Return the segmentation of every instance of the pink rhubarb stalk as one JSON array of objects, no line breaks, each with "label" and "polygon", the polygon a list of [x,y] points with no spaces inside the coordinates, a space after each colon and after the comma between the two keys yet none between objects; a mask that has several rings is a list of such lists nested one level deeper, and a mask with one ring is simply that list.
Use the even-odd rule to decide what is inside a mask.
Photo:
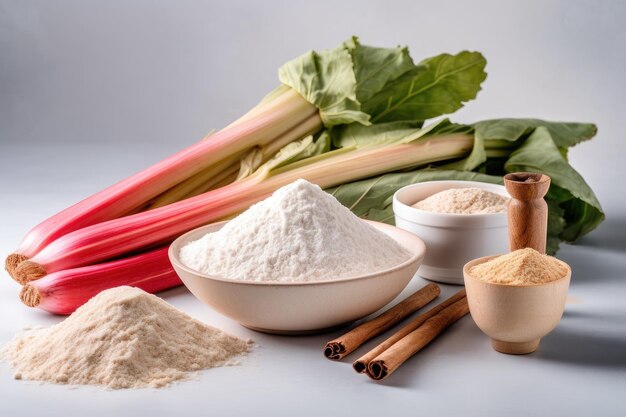
[{"label": "pink rhubarb stalk", "polygon": [[300,178],[304,178],[325,188],[388,172],[422,165],[438,161],[463,157],[469,153],[473,144],[473,138],[464,134],[431,138],[421,142],[355,150],[339,150],[320,155],[272,170],[261,168],[253,175],[242,180],[192,198],[152,210],[93,225],[68,234],[53,242],[30,260],[22,262],[15,271],[17,280],[25,283],[53,272],[99,262],[147,247],[170,242],[179,235],[194,228],[236,214],[268,196],[275,190]]},{"label": "pink rhubarb stalk", "polygon": [[[85,227],[126,215],[173,186],[230,156],[255,147],[267,145],[277,138],[282,138],[288,132],[317,113],[317,109],[293,90],[287,89],[271,101],[256,109],[252,115],[246,115],[244,120],[234,124],[138,173],[107,188],[54,215],[31,230],[23,240],[16,252],[10,255],[6,260],[5,266],[11,275],[20,263],[34,256],[54,241],[69,233]],[[300,138],[293,136],[292,141]],[[318,128],[322,127],[320,120]]]},{"label": "pink rhubarb stalk", "polygon": [[149,205],[147,209],[152,209],[164,206],[202,193],[214,188],[215,185],[221,183],[227,178],[235,179],[240,169],[241,159],[246,153],[260,151],[259,164],[266,161],[284,146],[296,140],[307,136],[317,132],[322,124],[319,114],[316,113],[295,127],[266,145],[257,147],[246,152],[242,152],[220,162],[187,179],[168,190],[154,199]]},{"label": "pink rhubarb stalk", "polygon": [[36,307],[55,314],[70,314],[100,292],[117,286],[131,286],[140,288],[150,293],[154,293],[183,284],[169,261],[166,247],[131,257],[95,265],[55,272],[39,280],[31,282],[23,287],[20,296],[23,303],[30,307]]}]

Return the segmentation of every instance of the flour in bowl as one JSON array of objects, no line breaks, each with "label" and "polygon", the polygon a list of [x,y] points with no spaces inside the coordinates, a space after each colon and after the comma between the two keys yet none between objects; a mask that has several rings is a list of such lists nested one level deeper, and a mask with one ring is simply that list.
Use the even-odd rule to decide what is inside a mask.
[{"label": "flour in bowl", "polygon": [[498,213],[506,211],[509,198],[500,195],[480,188],[471,187],[469,188],[457,188],[444,190],[414,204],[413,207],[427,211],[439,213],[470,214],[479,214]]},{"label": "flour in bowl", "polygon": [[256,204],[226,224],[222,229],[187,244],[180,251],[180,258],[183,264],[202,273],[236,280],[257,281],[300,282],[329,280],[378,272],[400,264],[410,258],[410,253],[393,239],[361,220],[318,186],[303,180],[298,180],[278,190],[270,197]]}]

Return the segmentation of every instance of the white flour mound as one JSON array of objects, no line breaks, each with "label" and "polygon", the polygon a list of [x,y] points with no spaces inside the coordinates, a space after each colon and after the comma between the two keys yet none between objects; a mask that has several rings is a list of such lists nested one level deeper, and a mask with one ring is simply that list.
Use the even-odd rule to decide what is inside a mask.
[{"label": "white flour mound", "polygon": [[444,190],[414,204],[413,207],[423,210],[440,213],[471,214],[482,214],[503,212],[507,210],[508,198],[480,188],[470,187]]},{"label": "white flour mound", "polygon": [[160,388],[176,381],[188,378],[192,372],[223,365],[234,364],[233,358],[248,351],[251,342],[236,338],[192,318],[155,296],[136,288],[118,287],[100,293],[62,322],[51,327],[27,331],[18,335],[3,350],[2,355],[16,370],[15,378],[42,381],[61,384],[98,385],[113,389],[153,387]]},{"label": "white flour mound", "polygon": [[228,223],[219,231],[205,236],[184,246],[180,252],[180,259],[187,266],[203,273],[235,280],[297,282],[328,280],[373,273],[398,265],[409,258],[409,252],[388,236],[362,221],[333,197],[318,186],[303,180],[298,180],[278,190],[270,198],[258,203]]}]

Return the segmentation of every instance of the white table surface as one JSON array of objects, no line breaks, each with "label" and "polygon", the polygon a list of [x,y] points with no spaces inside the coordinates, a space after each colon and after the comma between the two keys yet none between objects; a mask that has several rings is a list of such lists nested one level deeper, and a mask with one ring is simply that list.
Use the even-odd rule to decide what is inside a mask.
[{"label": "white table surface", "polygon": [[[254,339],[259,345],[241,366],[216,369],[201,373],[197,379],[160,390],[106,391],[89,387],[79,389],[14,380],[5,363],[0,366],[0,415],[119,416],[211,415],[308,416],[331,415],[626,416],[626,220],[623,178],[626,149],[623,131],[626,60],[624,50],[626,9],[622,2],[528,2],[503,5],[497,2],[346,2],[333,6],[331,2],[212,3],[204,2],[134,2],[0,1],[0,255],[13,251],[26,230],[47,216],[169,154],[242,113],[276,84],[275,71],[279,64],[311,47],[330,47],[354,32],[367,42],[390,45],[408,43],[416,57],[468,48],[484,51],[489,60],[489,77],[478,99],[455,117],[462,121],[505,116],[532,116],[597,122],[601,130],[596,140],[572,149],[571,161],[595,189],[608,214],[604,225],[574,246],[564,245],[558,256],[572,266],[571,301],[558,328],[543,340],[539,351],[529,356],[508,356],[493,352],[487,339],[467,316],[402,367],[382,385],[352,371],[349,360],[334,363],[322,357],[322,345],[341,332],[305,337],[283,337],[255,333],[208,309],[182,288],[162,293],[167,301],[197,318],[233,334]],[[19,287],[5,274],[0,272],[0,343],[6,342],[25,325],[51,325],[61,319],[24,307],[17,298]],[[417,276],[399,298],[406,296],[426,282]],[[443,286],[443,297],[459,288]],[[362,353],[381,338],[364,345]]]}]

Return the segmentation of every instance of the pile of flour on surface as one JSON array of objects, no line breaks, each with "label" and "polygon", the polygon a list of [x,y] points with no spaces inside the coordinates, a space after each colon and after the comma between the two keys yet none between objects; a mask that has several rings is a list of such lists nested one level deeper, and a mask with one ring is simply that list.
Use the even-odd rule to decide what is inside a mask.
[{"label": "pile of flour on surface", "polygon": [[2,350],[2,355],[16,371],[15,378],[63,384],[98,385],[113,389],[127,388],[162,387],[176,381],[186,379],[191,373],[204,369],[236,363],[233,358],[250,350],[250,342],[236,338],[192,318],[155,296],[136,288],[118,287],[100,293],[59,324],[47,328],[30,330],[20,334]]},{"label": "pile of flour on surface", "polygon": [[423,210],[440,213],[471,214],[482,214],[503,212],[507,209],[508,198],[492,192],[479,188],[461,188],[444,190],[414,204],[413,207]]},{"label": "pile of flour on surface", "polygon": [[384,270],[406,261],[410,256],[409,252],[388,236],[362,221],[333,197],[319,187],[304,180],[298,180],[274,192],[271,197],[255,205],[225,225],[221,230],[189,243],[180,250],[180,259],[185,265],[200,272],[237,280],[260,281],[300,282],[326,280],[366,274]]}]

